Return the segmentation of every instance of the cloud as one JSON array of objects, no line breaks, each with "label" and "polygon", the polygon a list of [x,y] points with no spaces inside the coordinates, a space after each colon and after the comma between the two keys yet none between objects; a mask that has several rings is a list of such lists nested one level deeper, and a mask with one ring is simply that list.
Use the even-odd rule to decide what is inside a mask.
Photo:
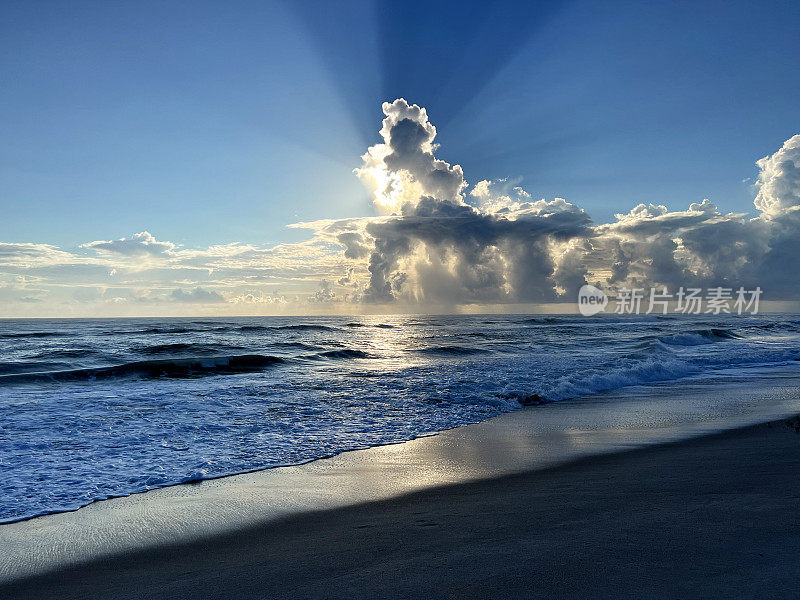
[{"label": "cloud", "polygon": [[320,287],[311,299],[312,302],[325,303],[335,302],[337,300],[335,291],[333,291],[331,282],[324,280],[320,282]]},{"label": "cloud", "polygon": [[52,245],[32,243],[0,243],[0,267],[12,267],[25,269],[35,267],[68,264],[76,264],[82,262],[81,259]]},{"label": "cloud", "polygon": [[419,203],[412,214],[396,219],[368,224],[367,231],[374,239],[375,249],[369,259],[370,283],[365,295],[366,299],[374,301],[388,301],[398,298],[406,300],[446,303],[543,301],[554,299],[552,276],[556,268],[550,246],[588,233],[589,217],[565,202],[544,203],[514,218],[504,215],[482,213],[469,206],[440,203],[428,197]]},{"label": "cloud", "polygon": [[[473,204],[465,202],[464,190],[468,187],[460,167],[434,157],[436,129],[429,121],[425,109],[400,99],[383,105],[382,143],[372,146],[362,158],[365,165],[355,171],[372,193],[376,211],[396,217],[367,222],[362,231],[339,235],[337,241],[346,246],[345,257],[365,257],[370,246],[368,269],[371,277],[362,297],[368,302],[390,302],[399,299],[408,302],[429,302],[439,304],[542,301],[555,299],[557,264],[553,257],[553,248],[575,237],[588,235],[589,218],[582,209],[561,199],[531,201],[528,193],[508,180],[479,182],[470,193]],[[580,280],[573,277],[564,281]]]},{"label": "cloud", "polygon": [[124,238],[108,241],[95,241],[84,244],[80,247],[128,257],[156,257],[161,258],[170,256],[178,246],[170,242],[158,241],[152,234],[147,231],[143,231],[133,235],[129,238]]},{"label": "cloud", "polygon": [[482,212],[491,213],[509,212],[519,210],[525,203],[529,202],[531,195],[518,185],[519,180],[510,181],[506,178],[493,181],[484,180],[477,182],[468,195],[473,199],[472,203]]},{"label": "cloud", "polygon": [[208,290],[198,287],[190,291],[179,289],[172,290],[171,299],[177,302],[192,303],[216,303],[225,302],[225,298],[220,293],[213,290]]},{"label": "cloud", "polygon": [[466,185],[461,167],[457,165],[453,166],[433,156],[437,146],[434,142],[437,132],[435,127],[430,123],[425,109],[399,98],[392,103],[385,102],[382,106],[385,116],[380,133],[384,141],[369,148],[362,158],[364,165],[354,171],[372,193],[374,205],[379,214],[399,214],[413,209],[424,196],[432,197],[441,202],[460,203],[462,199],[462,192]]},{"label": "cloud", "polygon": [[772,155],[763,158],[756,162],[760,169],[757,183],[759,190],[754,202],[755,206],[765,218],[774,218],[798,209],[800,205],[800,133],[789,139],[783,144],[782,148]]},{"label": "cloud", "polygon": [[376,210],[394,217],[366,222],[362,229],[341,240],[347,255],[360,258],[372,243],[368,264],[370,278],[364,294],[365,301],[453,303],[537,302],[573,298],[576,290],[588,280],[607,287],[660,285],[709,287],[721,285],[754,287],[760,285],[772,299],[790,298],[800,292],[800,282],[794,277],[800,258],[800,135],[790,138],[777,153],[759,160],[757,216],[722,212],[707,198],[682,210],[669,210],[665,204],[641,204],[617,216],[613,223],[594,224],[580,207],[563,199],[535,200],[514,179],[480,180],[465,197],[466,184],[461,168],[435,158],[436,128],[429,123],[426,111],[401,99],[384,105],[383,142],[370,148],[363,158],[364,166],[356,171],[372,192]]},{"label": "cloud", "polygon": [[343,257],[360,267],[366,263],[369,276],[361,296],[364,301],[447,304],[555,301],[574,298],[576,290],[587,281],[611,290],[620,287],[662,285],[670,287],[761,286],[771,299],[792,298],[800,289],[792,270],[800,267],[800,211],[800,135],[789,139],[777,153],[759,160],[757,215],[721,212],[715,203],[706,198],[682,210],[670,210],[666,204],[641,204],[617,215],[614,222],[595,224],[580,207],[563,199],[536,200],[513,179],[481,180],[470,189],[460,167],[436,158],[436,131],[424,109],[400,99],[383,105],[382,142],[369,149],[357,174],[370,190],[378,217],[296,224],[313,230],[315,239],[340,246]]},{"label": "cloud", "polygon": [[43,243],[0,243],[0,297],[13,303],[31,299],[68,304],[78,302],[135,304],[171,302],[258,311],[300,305],[325,310],[355,302],[432,306],[478,304],[574,301],[578,287],[589,282],[611,292],[620,287],[762,287],[768,300],[795,299],[800,293],[800,156],[800,134],[790,138],[776,152],[757,161],[755,213],[724,213],[719,200],[703,199],[677,211],[666,203],[640,204],[618,214],[610,223],[595,223],[580,206],[561,198],[537,199],[514,178],[482,180],[470,187],[460,166],[438,158],[437,131],[424,108],[400,99],[384,104],[381,141],[368,149],[355,172],[370,192],[376,216],[312,221],[288,225],[311,231],[310,240],[267,247],[236,242],[189,249],[144,231],[119,239],[88,242],[70,250]]},{"label": "cloud", "polygon": [[346,232],[340,234],[336,237],[336,241],[346,247],[344,254],[345,258],[356,260],[369,256],[371,249],[368,238],[359,232]]},{"label": "cloud", "polygon": [[257,292],[251,292],[232,297],[229,301],[234,304],[251,305],[280,305],[287,304],[288,301],[286,297],[281,295],[271,295],[261,291]]}]

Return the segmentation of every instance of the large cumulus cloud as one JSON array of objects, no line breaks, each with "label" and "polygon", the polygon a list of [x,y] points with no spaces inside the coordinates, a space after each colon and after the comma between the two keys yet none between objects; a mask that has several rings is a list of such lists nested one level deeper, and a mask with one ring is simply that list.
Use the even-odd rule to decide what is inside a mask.
[{"label": "large cumulus cloud", "polygon": [[442,203],[460,204],[465,183],[460,165],[453,166],[433,156],[437,146],[434,142],[437,132],[435,127],[430,123],[425,109],[415,105],[409,105],[403,98],[390,103],[383,103],[382,107],[385,115],[380,133],[384,141],[369,148],[362,158],[365,165],[354,171],[372,193],[375,207],[380,214],[387,214],[411,212],[423,197],[431,197]]},{"label": "large cumulus cloud", "polygon": [[[346,255],[366,254],[365,249],[371,247],[368,260],[369,280],[363,295],[365,301],[389,302],[399,299],[412,302],[455,303],[482,303],[546,301],[556,299],[558,248],[575,238],[588,236],[590,221],[584,210],[561,199],[531,202],[530,197],[519,188],[514,190],[515,200],[497,192],[489,182],[484,182],[471,193],[478,202],[466,203],[464,191],[468,186],[460,166],[450,164],[434,156],[437,130],[429,121],[425,109],[400,99],[382,105],[385,117],[380,133],[384,141],[371,147],[363,157],[364,165],[355,171],[372,193],[376,211],[393,217],[369,222],[360,230],[354,227],[346,240],[340,232],[338,240],[346,246]],[[570,289],[578,281],[568,278]]]},{"label": "large cumulus cloud", "polygon": [[762,214],[766,218],[778,217],[797,210],[800,203],[800,135],[795,135],[784,143],[781,149],[771,156],[765,157],[756,162],[760,169],[758,180],[759,192],[754,202],[755,206]]},{"label": "large cumulus cloud", "polygon": [[572,301],[578,288],[588,281],[609,288],[665,285],[669,287],[762,286],[768,299],[794,299],[800,289],[798,273],[800,252],[800,134],[791,138],[774,154],[756,162],[760,170],[754,215],[723,212],[708,199],[694,203],[684,210],[669,210],[666,205],[641,204],[618,215],[613,223],[595,224],[579,206],[558,198],[551,201],[536,200],[514,180],[480,181],[470,188],[460,167],[435,157],[437,129],[429,122],[425,109],[401,99],[383,105],[382,142],[369,148],[356,172],[369,189],[379,218],[332,221],[314,226],[317,235],[344,246],[345,257],[368,265],[362,300],[375,302],[474,303]]}]

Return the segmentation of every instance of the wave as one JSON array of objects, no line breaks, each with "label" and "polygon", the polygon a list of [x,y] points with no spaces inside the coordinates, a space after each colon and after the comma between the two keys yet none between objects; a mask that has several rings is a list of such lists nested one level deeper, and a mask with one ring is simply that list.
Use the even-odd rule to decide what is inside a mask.
[{"label": "wave", "polygon": [[550,385],[541,391],[541,397],[551,402],[630,386],[684,378],[702,372],[700,367],[673,355],[665,353],[655,353],[645,358],[626,358],[615,364],[599,368],[584,370],[558,378]]},{"label": "wave", "polygon": [[316,324],[295,324],[291,325],[278,325],[274,326],[264,325],[246,325],[236,328],[236,331],[243,332],[256,332],[279,331],[337,331],[337,328],[329,326]]},{"label": "wave", "polygon": [[535,393],[526,395],[512,392],[510,393],[504,393],[496,394],[497,397],[506,400],[512,400],[522,406],[538,406],[549,403],[550,401]]},{"label": "wave", "polygon": [[179,353],[208,354],[229,350],[241,350],[245,348],[241,346],[222,344],[203,344],[179,343],[172,343],[134,348],[132,351],[139,354],[152,355]]},{"label": "wave", "polygon": [[172,379],[193,378],[212,375],[225,375],[254,372],[287,362],[284,358],[267,355],[234,355],[203,358],[199,357],[172,359],[137,361],[114,366],[16,374],[0,376],[0,384],[41,382],[86,381],[132,377],[143,379]]},{"label": "wave", "polygon": [[269,345],[274,348],[284,348],[299,349],[309,351],[318,351],[324,349],[320,346],[319,346],[302,342],[271,342]]},{"label": "wave", "polygon": [[709,333],[703,332],[700,334],[705,335],[710,335],[716,338],[725,339],[738,339],[742,337],[727,329],[716,328],[712,328]]},{"label": "wave", "polygon": [[715,343],[726,340],[737,339],[742,338],[730,330],[718,328],[710,328],[697,330],[691,332],[683,333],[657,338],[661,343],[674,346],[692,346]]},{"label": "wave", "polygon": [[798,330],[798,325],[797,321],[785,321],[781,322],[776,322],[757,324],[749,325],[745,326],[746,329],[750,329],[772,331],[776,331],[780,332],[784,331],[788,333],[796,333]]},{"label": "wave", "polygon": [[89,349],[49,349],[26,357],[26,360],[33,359],[71,358],[85,358],[97,356],[97,351]]},{"label": "wave", "polygon": [[194,333],[220,331],[225,331],[229,329],[225,327],[210,328],[193,328],[189,327],[169,328],[154,327],[145,329],[123,332],[110,332],[108,333],[137,334],[152,334],[156,335],[165,334],[177,334]]},{"label": "wave", "polygon": [[60,337],[69,336],[70,334],[63,332],[15,332],[13,333],[6,333],[0,334],[0,338],[5,339],[32,338],[43,338]]},{"label": "wave", "polygon": [[274,326],[270,329],[277,330],[286,330],[309,331],[338,331],[338,329],[334,327],[330,326],[314,324],[296,324],[294,325]]},{"label": "wave", "polygon": [[372,355],[363,351],[355,349],[342,349],[340,350],[331,350],[322,352],[306,357],[313,360],[318,359],[363,359],[376,358]]},{"label": "wave", "polygon": [[350,371],[347,375],[348,377],[359,378],[380,378],[385,376],[385,373],[378,371]]},{"label": "wave", "polygon": [[557,323],[561,320],[551,317],[538,317],[536,318],[532,318],[524,319],[521,323],[532,324],[550,324]]},{"label": "wave", "polygon": [[272,329],[272,328],[260,325],[247,325],[234,328],[238,331],[243,332],[249,332],[266,331]]},{"label": "wave", "polygon": [[50,370],[68,367],[67,363],[55,361],[30,362],[7,361],[9,362],[0,362],[0,382],[3,377],[19,374],[40,371],[49,369]]},{"label": "wave", "polygon": [[414,350],[416,352],[421,354],[443,356],[466,356],[480,354],[486,354],[491,351],[479,348],[458,346],[436,346]]},{"label": "wave", "polygon": [[[683,354],[659,340],[648,344],[640,350],[599,367],[580,370],[557,378],[540,390],[541,397],[549,401],[568,399],[631,386],[676,380],[721,369],[737,368],[758,365],[769,365],[776,366],[800,359],[800,349],[796,347],[772,347],[744,343],[728,347],[724,350],[690,355]],[[686,334],[678,334],[677,338],[682,335],[698,336],[710,343],[741,338],[730,330],[714,328]],[[680,344],[673,341],[673,345],[698,345],[693,343],[686,344],[684,339],[679,339]]]},{"label": "wave", "polygon": [[245,325],[237,326],[223,325],[215,327],[154,327],[131,331],[109,331],[108,334],[152,334],[156,335],[163,334],[209,333],[230,332],[240,332],[244,333],[278,331],[337,331],[336,327],[316,324],[294,324],[290,325]]}]

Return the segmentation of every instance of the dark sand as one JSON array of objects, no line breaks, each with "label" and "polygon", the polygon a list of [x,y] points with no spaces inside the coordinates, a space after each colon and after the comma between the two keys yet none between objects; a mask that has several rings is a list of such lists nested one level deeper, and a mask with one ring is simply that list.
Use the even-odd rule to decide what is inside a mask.
[{"label": "dark sand", "polygon": [[343,508],[307,513],[195,542],[134,552],[16,581],[0,588],[0,598],[237,598],[636,598],[799,598],[800,586],[800,435],[781,421],[692,440],[585,459],[555,468],[425,490],[392,499]]}]

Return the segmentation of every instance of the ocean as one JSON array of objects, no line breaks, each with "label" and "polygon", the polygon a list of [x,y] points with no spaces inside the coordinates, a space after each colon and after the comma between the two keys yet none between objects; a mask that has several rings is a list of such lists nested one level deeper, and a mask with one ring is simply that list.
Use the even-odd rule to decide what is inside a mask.
[{"label": "ocean", "polygon": [[74,509],[94,501],[179,483],[310,461],[350,450],[413,439],[532,405],[587,397],[608,390],[731,373],[747,376],[748,370],[785,367],[800,361],[800,315],[597,316],[521,315],[219,318],[80,320],[0,320],[0,523]]}]

